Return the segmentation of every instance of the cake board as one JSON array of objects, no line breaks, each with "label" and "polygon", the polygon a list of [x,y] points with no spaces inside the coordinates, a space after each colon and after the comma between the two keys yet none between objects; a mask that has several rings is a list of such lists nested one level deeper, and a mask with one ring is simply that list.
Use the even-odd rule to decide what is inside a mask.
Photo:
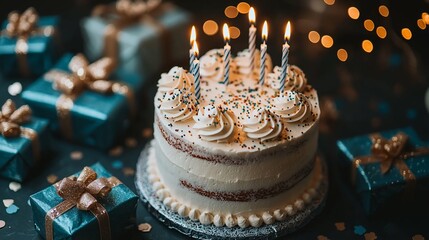
[{"label": "cake board", "polygon": [[157,197],[148,178],[147,169],[149,151],[153,142],[149,141],[144,148],[140,155],[137,163],[137,167],[135,183],[138,194],[142,202],[151,214],[169,228],[173,229],[189,237],[199,239],[273,239],[293,232],[303,227],[321,212],[325,204],[328,187],[328,182],[327,167],[325,162],[322,158],[322,172],[324,177],[320,186],[320,193],[318,198],[316,199],[304,209],[298,212],[293,216],[283,221],[274,223],[269,225],[264,225],[258,228],[251,227],[243,228],[236,226],[232,228],[225,227],[217,227],[213,225],[204,225],[197,221],[193,221],[188,218],[183,217],[171,210],[160,201]]}]

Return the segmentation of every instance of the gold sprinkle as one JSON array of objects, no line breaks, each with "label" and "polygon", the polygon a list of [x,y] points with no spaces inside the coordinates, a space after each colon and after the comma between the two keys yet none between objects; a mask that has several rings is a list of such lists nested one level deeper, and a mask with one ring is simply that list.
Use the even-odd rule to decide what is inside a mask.
[{"label": "gold sprinkle", "polygon": [[80,151],[74,151],[70,153],[70,158],[73,160],[81,160],[83,157],[83,153]]},{"label": "gold sprinkle", "polygon": [[242,14],[247,14],[250,10],[250,5],[248,3],[244,2],[240,2],[237,6],[238,13],[239,11]]},{"label": "gold sprinkle", "polygon": [[125,145],[130,148],[132,148],[136,146],[137,146],[138,143],[136,139],[134,138],[127,138],[125,141]]},{"label": "gold sprinkle", "polygon": [[401,31],[401,33],[404,39],[409,40],[412,38],[412,33],[410,29],[408,28],[403,28]]},{"label": "gold sprinkle", "polygon": [[420,234],[417,234],[413,236],[412,239],[413,240],[425,240],[424,236]]},{"label": "gold sprinkle", "polygon": [[206,20],[203,25],[203,29],[204,33],[210,36],[216,34],[218,31],[218,25],[215,21],[211,20]]},{"label": "gold sprinkle", "polygon": [[124,149],[120,146],[118,146],[113,148],[109,151],[109,155],[114,156],[118,156],[122,154],[123,150]]},{"label": "gold sprinkle", "polygon": [[234,6],[230,6],[226,7],[226,8],[224,12],[225,16],[227,16],[229,18],[236,18],[238,15],[238,11],[236,7]]},{"label": "gold sprinkle", "polygon": [[141,223],[143,224],[139,224],[138,227],[139,231],[144,232],[150,232],[152,228],[152,226],[148,223]]},{"label": "gold sprinkle", "polygon": [[349,7],[348,9],[348,13],[349,17],[355,20],[357,20],[359,18],[360,14],[359,10],[355,7]]},{"label": "gold sprinkle", "polygon": [[314,43],[318,43],[320,40],[320,34],[316,31],[310,31],[308,34],[308,38],[310,42]]},{"label": "gold sprinkle", "polygon": [[151,138],[153,134],[153,132],[152,128],[144,128],[142,134],[143,138]]},{"label": "gold sprinkle", "polygon": [[376,33],[378,36],[379,37],[382,39],[386,38],[387,34],[387,33],[386,29],[382,26],[379,26],[378,28],[377,26]]},{"label": "gold sprinkle", "polygon": [[135,170],[134,169],[129,167],[125,167],[124,169],[123,167],[123,171],[122,169],[124,175],[127,176],[133,176],[135,174]]},{"label": "gold sprinkle", "polygon": [[375,27],[374,22],[372,20],[368,19],[364,21],[364,26],[367,31],[373,31]]},{"label": "gold sprinkle", "polygon": [[365,52],[370,53],[373,51],[373,45],[371,41],[369,40],[364,40],[362,43],[362,47]]},{"label": "gold sprinkle", "polygon": [[348,57],[348,54],[346,50],[341,48],[341,50],[340,48],[337,52],[337,56],[339,60],[343,62],[347,61]]},{"label": "gold sprinkle", "polygon": [[424,20],[422,19],[418,19],[417,22],[417,26],[421,29],[423,30],[426,29],[426,24]]},{"label": "gold sprinkle", "polygon": [[335,2],[335,0],[324,0],[325,4],[329,5],[333,5]]},{"label": "gold sprinkle", "polygon": [[56,175],[52,174],[48,176],[47,175],[47,179],[48,183],[53,184],[56,182],[57,182],[58,178]]},{"label": "gold sprinkle", "polygon": [[379,6],[379,9],[378,9],[381,16],[386,17],[390,16],[389,15],[389,10],[387,6],[383,5]]},{"label": "gold sprinkle", "polygon": [[343,222],[339,222],[335,223],[335,226],[338,231],[344,231],[345,229],[345,223]]},{"label": "gold sprinkle", "polygon": [[323,37],[322,35],[321,41],[322,45],[326,48],[331,48],[333,46],[334,42],[332,37],[328,35],[324,35]]},{"label": "gold sprinkle", "polygon": [[373,232],[368,232],[370,233],[365,233],[364,236],[365,240],[375,240],[377,239],[377,235]]}]

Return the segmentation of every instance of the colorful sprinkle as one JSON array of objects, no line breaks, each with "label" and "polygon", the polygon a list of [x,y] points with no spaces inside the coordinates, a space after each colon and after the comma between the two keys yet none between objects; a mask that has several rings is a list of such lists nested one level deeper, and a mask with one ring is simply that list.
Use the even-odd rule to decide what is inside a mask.
[{"label": "colorful sprinkle", "polygon": [[9,187],[9,189],[15,192],[19,191],[21,188],[21,184],[16,182],[10,182]]},{"label": "colorful sprinkle", "polygon": [[141,223],[143,224],[139,224],[138,227],[139,231],[144,232],[150,232],[152,228],[152,226],[148,223]]},{"label": "colorful sprinkle", "polygon": [[123,166],[123,162],[119,160],[116,160],[112,162],[112,168],[117,169],[121,169]]},{"label": "colorful sprinkle", "polygon": [[14,205],[14,200],[12,199],[3,199],[3,203],[6,208],[12,205],[13,203]]},{"label": "colorful sprinkle", "polygon": [[6,212],[9,214],[15,214],[17,211],[18,213],[19,207],[17,207],[17,206],[13,204],[11,205],[10,206],[6,208]]},{"label": "colorful sprinkle", "polygon": [[357,235],[361,236],[365,234],[366,232],[366,228],[360,225],[356,225],[358,226],[354,226],[354,233]]},{"label": "colorful sprinkle", "polygon": [[339,222],[335,223],[335,226],[338,231],[344,231],[345,229],[345,223],[343,222]]}]

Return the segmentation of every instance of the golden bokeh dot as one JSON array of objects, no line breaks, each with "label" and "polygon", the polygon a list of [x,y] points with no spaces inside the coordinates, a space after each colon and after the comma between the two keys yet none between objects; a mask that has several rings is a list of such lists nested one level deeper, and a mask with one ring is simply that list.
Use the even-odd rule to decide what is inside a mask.
[{"label": "golden bokeh dot", "polygon": [[386,38],[387,34],[387,33],[386,29],[382,26],[378,26],[380,27],[377,27],[376,32],[377,36],[381,38],[382,39]]},{"label": "golden bokeh dot", "polygon": [[230,26],[232,27],[229,27],[230,35],[231,38],[233,39],[237,39],[240,35],[240,29],[234,26]]},{"label": "golden bokeh dot", "polygon": [[209,35],[213,35],[217,33],[218,31],[218,25],[215,21],[211,20],[208,20],[204,22],[203,26],[203,30],[205,34]]},{"label": "golden bokeh dot", "polygon": [[425,24],[429,25],[429,14],[425,12],[423,12],[422,15],[422,19],[425,23]]},{"label": "golden bokeh dot", "polygon": [[379,10],[380,15],[384,17],[388,17],[389,15],[389,11],[388,7],[384,5],[380,5],[378,10]]},{"label": "golden bokeh dot", "polygon": [[365,52],[370,53],[373,51],[373,45],[371,41],[369,40],[364,40],[362,43],[362,48]]},{"label": "golden bokeh dot", "polygon": [[349,7],[348,10],[348,14],[350,18],[355,19],[355,20],[359,18],[360,14],[359,10],[355,7]]},{"label": "golden bokeh dot", "polygon": [[333,5],[335,2],[335,0],[324,0],[325,4],[329,5]]},{"label": "golden bokeh dot", "polygon": [[228,6],[225,10],[224,12],[227,17],[230,18],[236,18],[238,15],[238,11],[236,7],[234,6]]},{"label": "golden bokeh dot", "polygon": [[326,48],[331,48],[333,46],[334,42],[332,37],[328,35],[324,35],[323,37],[322,35],[321,41],[322,45]]},{"label": "golden bokeh dot", "polygon": [[344,48],[343,50],[342,48],[337,51],[337,56],[339,60],[343,62],[347,61],[348,57],[348,53]]},{"label": "golden bokeh dot", "polygon": [[412,33],[410,29],[408,28],[403,28],[401,31],[401,33],[404,39],[409,40],[412,38]]},{"label": "golden bokeh dot", "polygon": [[368,19],[364,21],[364,26],[367,31],[373,31],[375,26],[373,21],[369,19]]},{"label": "golden bokeh dot", "polygon": [[250,5],[248,3],[244,2],[240,2],[237,6],[237,8],[238,12],[242,14],[246,14],[248,13],[250,9]]},{"label": "golden bokeh dot", "polygon": [[314,43],[318,43],[320,39],[320,34],[318,32],[314,31],[310,31],[308,34],[308,38],[310,42]]},{"label": "golden bokeh dot", "polygon": [[426,28],[426,24],[424,20],[422,19],[418,19],[417,21],[417,25],[420,29],[424,30]]}]

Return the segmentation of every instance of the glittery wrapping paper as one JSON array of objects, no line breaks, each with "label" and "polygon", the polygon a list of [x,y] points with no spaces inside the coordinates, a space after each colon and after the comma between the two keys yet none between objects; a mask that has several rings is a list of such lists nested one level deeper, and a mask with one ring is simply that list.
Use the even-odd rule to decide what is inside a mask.
[{"label": "glittery wrapping paper", "polygon": [[[424,191],[428,192],[429,180],[429,155],[418,156],[409,158],[404,160],[407,165],[416,178],[416,186],[409,186],[413,183],[407,183],[402,176],[397,168],[393,165],[391,169],[384,175],[381,172],[379,163],[360,164],[359,168],[353,168],[353,162],[356,157],[366,156],[371,155],[371,149],[372,143],[369,134],[337,141],[337,145],[341,156],[345,164],[345,172],[350,172],[349,177],[360,200],[367,214],[373,214],[385,204],[396,200],[401,203],[412,203],[413,198]],[[413,148],[422,147],[426,147],[412,128],[402,128],[390,131],[380,132],[381,136],[389,139],[399,132],[403,132],[409,136],[408,145],[411,152]],[[397,207],[402,205],[395,204]],[[356,172],[352,174],[351,171]]]},{"label": "glittery wrapping paper", "polygon": [[[54,61],[55,47],[54,35],[47,36],[40,34],[30,36],[27,41],[28,49],[26,56],[31,76],[39,76],[52,67]],[[5,76],[11,76],[15,77],[20,75],[17,56],[15,49],[17,41],[17,37],[11,37],[4,35],[0,35],[0,73]],[[58,24],[59,18],[55,16],[47,16],[45,17],[39,17],[37,24],[38,27],[52,26],[55,28]],[[6,21],[1,25],[4,30],[8,22]]]},{"label": "glittery wrapping paper", "polygon": [[[111,192],[104,198],[98,200],[104,207],[108,211],[111,229],[112,239],[117,239],[126,230],[134,227],[135,223],[135,216],[138,197],[124,184],[113,187]],[[94,215],[88,211],[82,211],[74,207],[56,219],[53,224],[54,239],[77,239],[81,240],[90,239],[99,239],[99,227],[98,222]],[[30,196],[30,201],[33,212],[33,217],[35,228],[44,239],[45,237],[45,216],[48,211],[62,201],[61,197],[57,195],[54,185],[49,187]],[[90,167],[97,173],[98,177],[110,177],[111,175],[99,162]]]},{"label": "glittery wrapping paper", "polygon": [[[87,90],[85,90],[75,99],[74,104],[71,110],[72,132],[73,132],[72,141],[95,147],[102,149],[106,149],[113,146],[117,141],[121,139],[130,125],[130,110],[126,96],[118,94],[102,94]],[[52,82],[46,80],[41,77],[33,83],[23,92],[22,96],[25,102],[32,108],[35,115],[49,119],[51,124],[50,127],[55,132],[59,132],[59,122],[57,114],[56,103],[62,93],[52,88]],[[142,85],[141,78],[137,75],[129,73],[117,72],[112,76],[111,80],[126,83],[134,93],[136,102],[139,103],[139,96]],[[67,54],[62,57],[54,68],[57,69],[68,71],[68,64],[73,55]]]},{"label": "glittery wrapping paper", "polygon": [[22,137],[10,138],[6,138],[0,134],[0,177],[10,179],[15,181],[22,182],[31,171],[39,162],[44,160],[43,156],[47,157],[46,153],[48,149],[50,138],[48,130],[48,121],[36,118],[32,118],[31,122],[21,125],[24,127],[32,129],[36,131],[38,136],[40,151],[39,159],[34,158],[32,143],[30,139]]},{"label": "glittery wrapping paper", "polygon": [[[164,66],[173,62],[177,62],[187,58],[189,46],[188,38],[188,33],[191,22],[190,14],[182,9],[172,5],[171,7],[154,14],[150,13],[148,14],[165,30],[161,31],[147,21],[142,20],[121,30],[118,36],[119,51],[118,56],[120,64],[119,68],[128,71],[141,73],[143,77],[148,77],[160,70]],[[115,16],[111,16],[107,19],[95,16],[86,18],[82,21],[82,31],[84,39],[84,43],[85,53],[89,59],[94,60],[102,56],[104,47],[104,34],[106,26],[115,21]],[[169,56],[169,59],[163,56]]]}]

